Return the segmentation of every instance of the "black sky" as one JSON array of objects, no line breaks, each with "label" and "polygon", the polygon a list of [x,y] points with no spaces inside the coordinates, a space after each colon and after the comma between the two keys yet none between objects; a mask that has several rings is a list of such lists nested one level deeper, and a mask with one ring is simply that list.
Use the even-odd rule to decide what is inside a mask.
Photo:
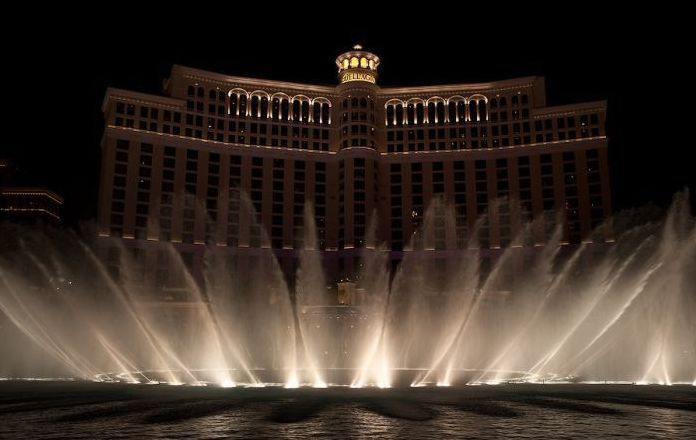
[{"label": "black sky", "polygon": [[[61,10],[22,11],[6,18],[0,33],[3,42],[2,93],[3,108],[0,156],[12,158],[19,166],[19,182],[48,186],[64,195],[66,224],[72,225],[95,216],[100,153],[99,144],[103,129],[100,107],[107,86],[158,94],[173,63],[234,75],[335,85],[334,57],[357,42],[382,57],[380,85],[418,85],[496,80],[529,75],[545,76],[548,105],[607,99],[611,170],[615,210],[653,203],[668,206],[673,194],[687,185],[696,189],[696,164],[690,151],[695,148],[690,111],[693,79],[691,31],[686,12],[650,10],[611,13],[593,4],[573,4],[573,9],[528,13],[516,10],[502,17],[503,3],[489,11],[459,10],[417,11],[409,17],[371,14],[359,19],[355,2],[345,14],[326,19],[318,14],[290,14],[269,19],[266,12],[217,7],[213,12],[200,5],[169,6],[141,13],[135,6],[117,5],[111,11]],[[330,10],[341,8],[337,2]]]}]

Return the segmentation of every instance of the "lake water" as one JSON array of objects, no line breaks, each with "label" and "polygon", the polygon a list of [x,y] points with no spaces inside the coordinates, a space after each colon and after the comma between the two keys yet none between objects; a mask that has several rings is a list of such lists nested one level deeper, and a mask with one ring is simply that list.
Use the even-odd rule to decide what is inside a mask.
[{"label": "lake water", "polygon": [[578,384],[470,386],[450,388],[360,389],[340,388],[318,389],[286,389],[274,387],[256,389],[56,382],[1,381],[0,386],[0,438],[48,439],[209,438],[378,438],[382,439],[413,438],[425,439],[466,438],[696,438],[696,386],[582,385]]}]

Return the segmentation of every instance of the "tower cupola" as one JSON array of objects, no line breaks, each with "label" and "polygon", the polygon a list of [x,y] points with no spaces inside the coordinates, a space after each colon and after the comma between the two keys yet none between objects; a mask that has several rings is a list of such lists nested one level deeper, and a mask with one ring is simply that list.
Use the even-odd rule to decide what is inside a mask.
[{"label": "tower cupola", "polygon": [[375,84],[378,75],[377,71],[380,61],[379,57],[372,53],[364,50],[361,45],[355,45],[352,50],[339,55],[336,59],[336,64],[338,67],[338,78],[340,83],[344,83],[356,81],[363,81]]}]

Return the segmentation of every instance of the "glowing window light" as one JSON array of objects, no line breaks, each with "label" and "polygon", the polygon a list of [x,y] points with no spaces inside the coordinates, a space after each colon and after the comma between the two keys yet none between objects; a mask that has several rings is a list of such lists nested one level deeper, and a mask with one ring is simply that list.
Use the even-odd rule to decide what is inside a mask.
[{"label": "glowing window light", "polygon": [[369,60],[369,68],[373,70],[375,69],[375,64],[374,60]]},{"label": "glowing window light", "polygon": [[363,68],[367,68],[368,66],[368,60],[364,57],[360,59],[360,67]]},{"label": "glowing window light", "polygon": [[348,60],[347,58],[343,60],[343,68],[346,69],[349,67],[349,62],[350,64],[349,58]]},{"label": "glowing window light", "polygon": [[350,67],[356,68],[357,66],[358,68],[359,61],[357,57],[352,57],[350,61]]}]

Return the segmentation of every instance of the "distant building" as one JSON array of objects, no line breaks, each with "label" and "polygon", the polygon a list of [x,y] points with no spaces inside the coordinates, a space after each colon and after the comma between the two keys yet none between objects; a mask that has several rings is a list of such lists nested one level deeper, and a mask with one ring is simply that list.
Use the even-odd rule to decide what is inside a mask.
[{"label": "distant building", "polygon": [[[256,249],[272,249],[286,274],[295,273],[307,223],[304,202],[311,202],[317,235],[316,247],[321,250],[328,278],[355,277],[363,250],[385,243],[394,266],[410,251],[441,264],[469,246],[468,236],[481,214],[489,214],[476,237],[484,258],[494,259],[509,246],[524,224],[535,218],[545,219],[522,246],[531,249],[546,242],[560,212],[564,222],[562,244],[612,241],[611,231],[591,232],[611,215],[605,101],[547,107],[543,77],[529,77],[483,83],[383,88],[378,85],[379,57],[358,47],[337,57],[338,86],[321,86],[232,76],[174,65],[162,96],[109,88],[102,104],[105,121],[98,227],[106,248],[130,247],[148,267],[144,282],[159,285],[167,284],[167,269],[158,264],[158,243],[173,243],[190,266],[200,270],[206,250],[253,261]],[[435,199],[448,208],[434,212],[433,231],[418,242],[411,239]],[[368,238],[371,221],[375,224],[375,240]]]},{"label": "distant building", "polygon": [[62,197],[48,189],[36,187],[20,187],[12,185],[15,169],[12,162],[5,160],[0,160],[0,221],[24,224],[59,224],[61,220],[61,211],[63,203]]}]

